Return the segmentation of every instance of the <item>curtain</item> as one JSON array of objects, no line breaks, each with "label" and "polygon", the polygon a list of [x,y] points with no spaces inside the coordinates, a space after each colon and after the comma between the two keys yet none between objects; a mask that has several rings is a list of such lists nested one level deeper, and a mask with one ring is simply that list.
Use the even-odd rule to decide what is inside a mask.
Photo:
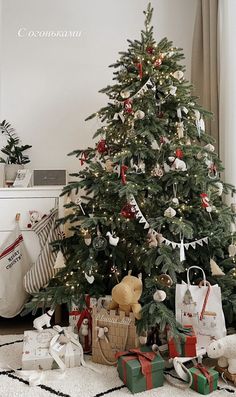
[{"label": "curtain", "polygon": [[[236,0],[219,0],[219,48],[220,70],[219,77],[220,99],[220,116],[219,120],[220,124],[220,155],[223,161],[225,168],[224,178],[226,182],[231,183],[236,187],[236,157],[235,153],[236,149],[236,49],[235,45],[236,31],[236,26],[235,22],[236,18]],[[233,201],[236,202],[236,196]]]},{"label": "curtain", "polygon": [[218,86],[218,45],[217,41],[218,23],[218,0],[197,0],[197,7],[193,38],[192,61],[192,81],[194,88],[192,93],[200,98],[200,104],[207,110],[211,111],[214,117],[210,120],[206,120],[206,124],[207,132],[215,138],[216,142],[215,147],[218,152],[219,140],[219,109]]}]

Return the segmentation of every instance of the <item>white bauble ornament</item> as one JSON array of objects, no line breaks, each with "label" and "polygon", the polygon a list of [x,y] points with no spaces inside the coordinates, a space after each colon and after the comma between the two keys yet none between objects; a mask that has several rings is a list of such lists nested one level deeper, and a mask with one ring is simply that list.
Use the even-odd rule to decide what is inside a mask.
[{"label": "white bauble ornament", "polygon": [[153,300],[157,302],[161,302],[165,300],[166,299],[166,295],[165,291],[161,290],[157,290],[153,295]]},{"label": "white bauble ornament", "polygon": [[176,212],[172,207],[168,207],[164,212],[164,216],[170,218],[171,218],[175,217],[176,213]]},{"label": "white bauble ornament", "polygon": [[141,110],[137,110],[134,115],[134,116],[136,119],[140,119],[140,120],[144,118],[145,117],[145,113]]},{"label": "white bauble ornament", "polygon": [[179,204],[179,201],[177,197],[174,197],[172,200],[173,203],[177,205]]},{"label": "white bauble ornament", "polygon": [[214,152],[215,151],[215,147],[211,144],[210,143],[206,145],[205,144],[204,149],[205,149],[211,152]]},{"label": "white bauble ornament", "polygon": [[124,99],[128,99],[130,96],[130,91],[128,90],[122,90],[120,93],[121,97]]},{"label": "white bauble ornament", "polygon": [[206,207],[206,211],[209,213],[212,212],[212,206],[208,205],[210,206]]},{"label": "white bauble ornament", "polygon": [[183,71],[179,70],[178,70],[173,73],[173,77],[177,79],[177,80],[181,80],[184,76],[184,75]]}]

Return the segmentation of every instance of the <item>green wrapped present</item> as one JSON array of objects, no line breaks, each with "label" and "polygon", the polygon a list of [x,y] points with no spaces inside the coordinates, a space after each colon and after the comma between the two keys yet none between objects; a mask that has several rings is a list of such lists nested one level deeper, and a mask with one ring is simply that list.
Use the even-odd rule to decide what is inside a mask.
[{"label": "green wrapped present", "polygon": [[162,386],[164,381],[164,361],[160,355],[155,353],[147,346],[143,346],[143,347],[135,349],[130,349],[129,351],[117,353],[118,363],[117,365],[120,378],[129,389],[132,393],[136,393]]},{"label": "green wrapped present", "polygon": [[217,389],[218,380],[219,376],[219,373],[213,369],[208,368],[210,369],[205,368],[202,364],[198,364],[198,365],[189,369],[191,373],[193,378],[191,386],[191,388],[199,393],[204,395],[208,394]]}]

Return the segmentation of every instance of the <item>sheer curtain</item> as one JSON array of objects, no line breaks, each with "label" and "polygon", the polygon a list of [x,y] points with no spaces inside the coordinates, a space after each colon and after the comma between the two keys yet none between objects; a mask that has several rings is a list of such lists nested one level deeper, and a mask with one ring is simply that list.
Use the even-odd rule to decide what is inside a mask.
[{"label": "sheer curtain", "polygon": [[225,166],[225,181],[229,182],[236,186],[236,48],[235,44],[236,32],[236,0],[219,0],[219,62],[220,66],[219,75],[219,84],[220,98],[219,102],[220,108],[220,115],[219,119],[220,123],[220,154]]},{"label": "sheer curtain", "polygon": [[198,0],[197,3],[196,15],[193,39],[192,62],[192,82],[194,86],[194,89],[193,93],[199,97],[202,106],[213,113],[213,119],[206,121],[207,132],[208,132],[216,139],[216,150],[218,150],[219,136],[219,118],[218,77],[218,47],[217,42],[218,20],[218,4],[220,0]]}]

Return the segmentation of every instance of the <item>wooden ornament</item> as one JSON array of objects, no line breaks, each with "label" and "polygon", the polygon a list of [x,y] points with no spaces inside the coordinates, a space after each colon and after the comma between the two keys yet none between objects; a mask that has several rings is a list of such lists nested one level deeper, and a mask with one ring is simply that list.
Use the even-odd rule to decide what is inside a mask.
[{"label": "wooden ornament", "polygon": [[[211,271],[212,276],[221,276],[225,275],[225,274],[214,260],[211,257],[210,261],[210,265]],[[235,247],[236,249],[236,246]]]},{"label": "wooden ornament", "polygon": [[54,269],[61,269],[66,267],[65,263],[65,259],[63,254],[61,250],[59,250],[57,254],[56,260],[55,262]]},{"label": "wooden ornament", "polygon": [[164,216],[170,218],[171,218],[175,217],[176,213],[176,212],[172,207],[168,207],[164,212]]},{"label": "wooden ornament", "polygon": [[173,281],[171,277],[169,275],[165,274],[161,274],[161,275],[157,277],[159,283],[167,287],[171,287],[173,285]]}]

